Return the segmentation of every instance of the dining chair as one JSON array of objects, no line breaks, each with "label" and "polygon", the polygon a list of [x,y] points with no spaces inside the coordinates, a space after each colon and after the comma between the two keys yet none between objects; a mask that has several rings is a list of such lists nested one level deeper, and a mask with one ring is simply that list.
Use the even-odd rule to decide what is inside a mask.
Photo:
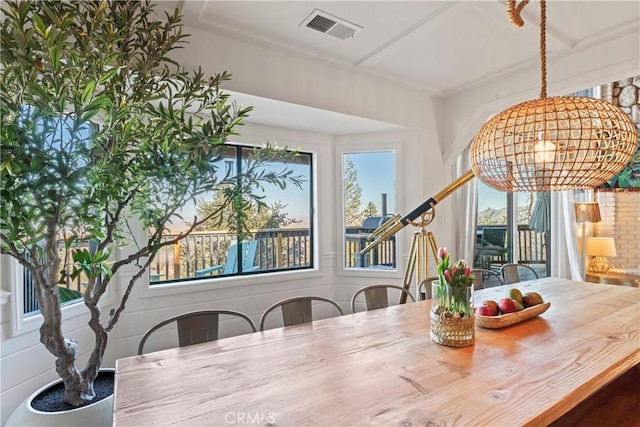
[{"label": "dining chair", "polygon": [[494,286],[498,286],[505,285],[502,276],[497,272],[493,270],[485,269],[479,269],[472,269],[471,273],[474,277],[474,290],[484,289],[486,284],[493,281],[498,283],[494,283]]},{"label": "dining chair", "polygon": [[405,294],[415,303],[415,297],[406,289],[400,286],[387,284],[374,284],[362,288],[355,292],[351,300],[351,308],[353,313],[355,313],[356,300],[359,295],[364,294],[367,310],[373,310],[381,308],[385,308],[389,306],[388,293],[389,289],[395,289],[401,292],[401,294]]},{"label": "dining chair", "polygon": [[420,282],[417,289],[417,296],[418,300],[422,300],[431,299],[432,282],[439,280],[439,277],[433,276],[434,277],[429,277]]},{"label": "dining chair", "polygon": [[[232,274],[238,272],[238,244],[234,241],[229,246],[226,257],[225,263],[221,265],[217,265],[195,271],[195,277],[203,277],[218,274]],[[256,271],[260,267],[254,264],[257,250],[258,242],[257,240],[250,240],[248,241],[243,241],[240,245],[242,252],[242,271],[245,272]]]},{"label": "dining chair", "polygon": [[502,266],[500,270],[503,280],[505,284],[509,284],[516,283],[521,281],[520,275],[520,271],[524,271],[525,275],[533,275],[536,280],[540,277],[535,270],[531,267],[527,265],[521,264],[511,263],[507,263]]},{"label": "dining chair", "polygon": [[278,308],[282,308],[282,315],[284,326],[290,326],[310,322],[313,320],[312,303],[314,301],[326,302],[334,306],[338,311],[340,315],[344,314],[339,305],[334,301],[328,298],[315,296],[304,296],[302,297],[296,297],[285,299],[274,304],[265,310],[261,317],[260,326],[260,331],[264,331],[265,322],[269,314]]},{"label": "dining chair", "polygon": [[148,338],[156,331],[166,325],[176,322],[177,327],[179,347],[211,341],[219,339],[219,315],[225,315],[234,316],[244,319],[250,326],[252,332],[257,332],[256,327],[252,320],[245,314],[240,312],[228,310],[202,310],[182,314],[163,321],[159,323],[147,331],[140,342],[138,349],[138,355],[143,354],[143,348]]}]

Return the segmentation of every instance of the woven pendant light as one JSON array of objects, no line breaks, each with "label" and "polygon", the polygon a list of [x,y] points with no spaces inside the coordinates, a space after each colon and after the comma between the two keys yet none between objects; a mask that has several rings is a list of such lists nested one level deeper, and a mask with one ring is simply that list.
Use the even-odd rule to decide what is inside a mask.
[{"label": "woven pendant light", "polygon": [[[581,97],[546,97],[546,9],[545,0],[541,0],[540,46],[541,66],[541,88],[540,99],[528,101],[511,107],[495,116],[482,127],[473,139],[470,154],[472,169],[475,175],[488,186],[502,191],[513,192],[518,191],[535,192],[593,188],[611,179],[629,163],[638,146],[638,134],[632,119],[616,106],[600,99]],[[509,19],[515,26],[523,26],[519,13],[529,0],[524,0],[516,7],[515,0],[508,0]]]}]

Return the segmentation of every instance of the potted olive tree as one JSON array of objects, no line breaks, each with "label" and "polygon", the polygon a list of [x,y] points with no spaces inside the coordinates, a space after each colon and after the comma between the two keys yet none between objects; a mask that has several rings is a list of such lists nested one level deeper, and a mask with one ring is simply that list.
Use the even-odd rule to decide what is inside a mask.
[{"label": "potted olive tree", "polygon": [[[290,156],[273,146],[258,147],[238,180],[215,173],[226,142],[251,108],[237,108],[218,86],[231,76],[225,72],[209,77],[199,70],[190,72],[171,59],[171,53],[186,42],[179,11],[159,14],[149,2],[127,1],[33,1],[3,1],[1,37],[1,169],[0,236],[2,253],[13,257],[31,274],[43,320],[39,341],[56,357],[56,369],[64,385],[64,401],[76,407],[94,398],[93,384],[102,363],[110,332],[119,320],[134,285],[140,281],[159,249],[185,237],[231,203],[238,209],[261,202],[254,189],[266,182],[281,185],[301,183],[287,171],[265,172],[264,161]],[[82,299],[91,316],[88,325],[95,337],[94,346],[86,365],[79,367],[76,360],[77,342],[63,334],[59,286],[80,276],[86,281]],[[188,221],[192,227],[169,240],[162,239],[182,208],[190,199],[217,191],[225,192],[216,209]],[[124,266],[129,271],[121,298],[107,316],[102,314],[99,302]],[[147,238],[135,240],[130,221],[134,220],[150,231]],[[246,227],[239,222],[239,234]]]}]

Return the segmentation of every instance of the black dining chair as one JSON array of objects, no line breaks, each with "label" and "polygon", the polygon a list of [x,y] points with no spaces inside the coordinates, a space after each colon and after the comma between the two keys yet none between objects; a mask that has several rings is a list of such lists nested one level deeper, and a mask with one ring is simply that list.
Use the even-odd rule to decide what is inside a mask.
[{"label": "black dining chair", "polygon": [[356,311],[356,299],[363,293],[367,310],[371,310],[389,307],[389,302],[388,291],[394,289],[398,291],[402,294],[405,294],[415,303],[415,297],[406,289],[400,286],[387,284],[374,284],[362,288],[355,292],[351,300],[351,309],[354,314]]},{"label": "black dining chair", "polygon": [[296,297],[285,299],[274,304],[265,310],[261,318],[260,325],[260,331],[264,331],[265,323],[268,316],[271,312],[279,308],[282,308],[282,315],[284,326],[290,326],[310,322],[313,320],[312,302],[316,301],[328,303],[336,308],[340,315],[344,314],[339,305],[334,301],[328,298],[315,296],[304,296],[302,297]]},{"label": "black dining chair", "polygon": [[143,354],[144,345],[152,334],[161,328],[175,322],[177,325],[178,341],[179,347],[211,341],[219,339],[219,319],[220,315],[228,315],[244,319],[249,325],[253,333],[257,331],[254,322],[245,314],[240,312],[228,310],[202,310],[186,313],[172,317],[159,323],[147,331],[139,343],[138,351],[138,355]]}]

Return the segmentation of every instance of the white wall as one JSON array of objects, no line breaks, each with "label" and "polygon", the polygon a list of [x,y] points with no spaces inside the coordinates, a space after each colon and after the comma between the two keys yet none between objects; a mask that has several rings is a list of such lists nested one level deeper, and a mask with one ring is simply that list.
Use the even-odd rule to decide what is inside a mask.
[{"label": "white wall", "polygon": [[175,57],[185,67],[195,69],[200,65],[205,72],[212,74],[226,70],[232,74],[231,81],[224,83],[223,87],[230,90],[282,101],[400,125],[414,129],[427,129],[436,130],[434,107],[428,93],[361,76],[313,61],[292,57],[283,53],[265,49],[192,28],[184,30],[193,35],[186,49],[177,50]]}]

